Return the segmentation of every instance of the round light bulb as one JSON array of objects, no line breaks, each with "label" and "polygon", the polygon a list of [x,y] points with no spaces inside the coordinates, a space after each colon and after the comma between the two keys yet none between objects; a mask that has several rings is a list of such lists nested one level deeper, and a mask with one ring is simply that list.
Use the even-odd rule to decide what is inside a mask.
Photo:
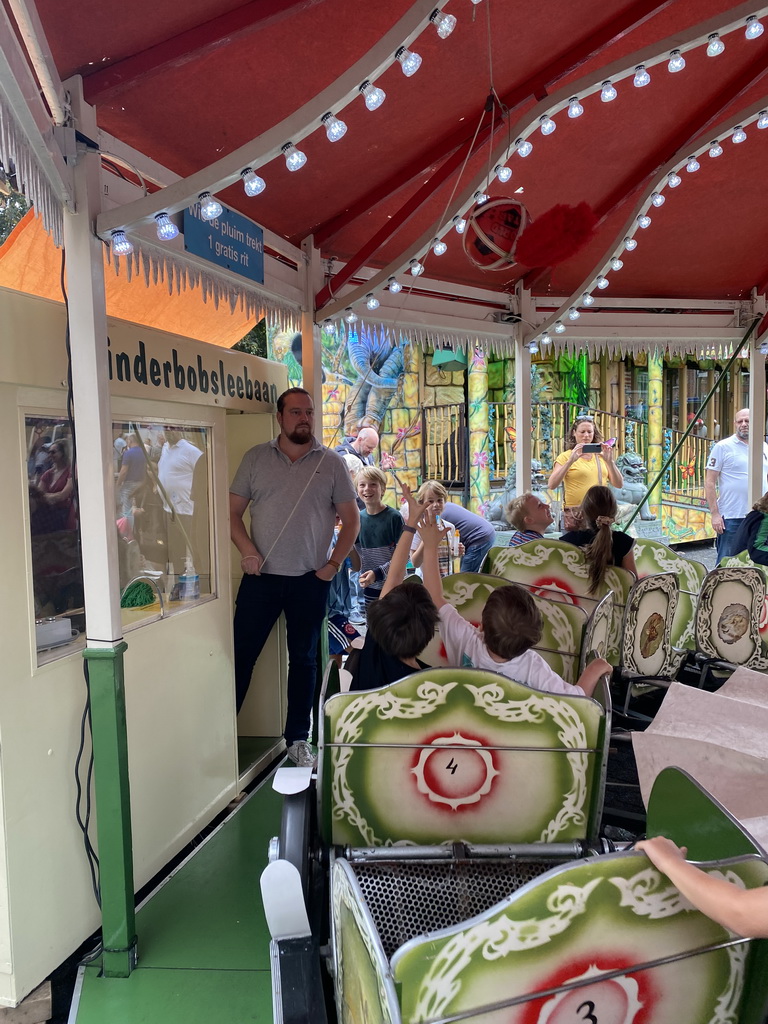
[{"label": "round light bulb", "polygon": [[380,307],[380,302],[373,293],[368,293],[366,296],[366,305],[368,309],[372,311]]},{"label": "round light bulb", "polygon": [[409,50],[405,47],[400,47],[396,53],[396,59],[400,62],[403,74],[407,77],[413,76],[421,66],[422,60],[421,56],[416,53]]},{"label": "round light bulb", "polygon": [[453,219],[453,224],[457,233],[459,234],[463,234],[466,228],[467,223],[465,218],[461,217],[460,215],[456,215]]},{"label": "round light bulb", "polygon": [[540,119],[540,130],[542,135],[546,136],[551,134],[555,131],[557,126],[554,120],[548,115],[543,115]]},{"label": "round light bulb", "polygon": [[709,157],[714,159],[722,155],[723,151],[722,147],[718,141],[714,140],[711,144],[708,153]]},{"label": "round light bulb", "polygon": [[157,238],[163,241],[168,241],[178,236],[179,230],[166,212],[162,212],[155,215],[155,220],[157,227]]},{"label": "round light bulb", "polygon": [[409,264],[409,268],[410,272],[413,276],[419,276],[424,272],[424,268],[422,264],[416,259],[412,259]]},{"label": "round light bulb", "polygon": [[670,188],[675,188],[680,185],[682,180],[679,175],[675,172],[669,172],[667,176],[667,183]]},{"label": "round light bulb", "polygon": [[670,53],[670,57],[668,65],[668,71],[671,73],[675,73],[683,70],[686,66],[686,62],[680,50],[678,49],[673,49]]},{"label": "round light bulb", "polygon": [[331,318],[327,318],[323,320],[322,328],[329,334],[336,334],[336,327],[334,322]]},{"label": "round light bulb", "polygon": [[637,248],[638,243],[636,239],[630,236],[626,236],[624,240],[624,247],[626,251],[632,251]]},{"label": "round light bulb", "polygon": [[604,289],[608,287],[609,283],[608,278],[601,274],[596,280],[596,284],[599,289]]},{"label": "round light bulb", "polygon": [[583,106],[579,101],[578,97],[571,97],[568,102],[568,107],[567,111],[568,117],[574,119],[579,117],[583,114],[584,110]]},{"label": "round light bulb", "polygon": [[651,218],[647,215],[639,215],[637,218],[637,222],[640,228],[646,229],[650,226],[651,222]]},{"label": "round light bulb", "polygon": [[375,86],[367,79],[359,88],[360,93],[363,95],[366,107],[370,112],[381,106],[386,98],[385,92],[381,89]]},{"label": "round light bulb", "polygon": [[307,161],[306,155],[302,151],[298,150],[292,142],[283,145],[281,150],[285,157],[286,165],[287,169],[293,173],[305,165]]},{"label": "round light bulb", "polygon": [[651,76],[643,64],[636,66],[633,83],[635,87],[640,88],[644,87],[650,84],[651,80]]},{"label": "round light bulb", "polygon": [[768,128],[768,111],[763,110],[759,112],[758,118],[756,122],[756,127],[761,130]]},{"label": "round light bulb", "polygon": [[541,333],[540,340],[541,345],[548,345],[552,343],[552,340],[547,331]]},{"label": "round light bulb", "polygon": [[615,100],[617,97],[617,91],[610,80],[607,80],[602,83],[601,94],[601,101],[606,103]]},{"label": "round light bulb", "polygon": [[568,313],[569,319],[574,321],[580,318],[580,311],[575,307],[570,307]]},{"label": "round light bulb", "polygon": [[508,166],[499,164],[495,168],[495,173],[499,181],[505,183],[511,179],[512,175],[512,170]]},{"label": "round light bulb", "polygon": [[524,158],[531,154],[534,145],[527,140],[521,138],[516,141],[515,146],[518,155]]},{"label": "round light bulb", "polygon": [[582,304],[589,307],[595,304],[595,299],[593,295],[589,292],[585,292],[582,296]]},{"label": "round light bulb", "polygon": [[448,247],[446,243],[439,238],[435,238],[432,245],[432,251],[436,256],[440,256],[446,252]]},{"label": "round light bulb", "polygon": [[745,38],[748,40],[756,39],[763,34],[764,27],[755,15],[750,15],[746,21]]},{"label": "round light bulb", "polygon": [[352,324],[359,320],[358,316],[351,307],[346,307],[344,320],[345,319],[347,323]]},{"label": "round light bulb", "polygon": [[489,200],[489,195],[485,193],[480,190],[474,193],[474,200],[476,204],[481,205]]},{"label": "round light bulb", "polygon": [[539,354],[539,348],[538,341],[534,340],[529,343],[528,348],[530,355]]},{"label": "round light bulb", "polygon": [[266,184],[263,179],[254,172],[252,168],[246,168],[241,172],[241,176],[246,194],[251,197],[255,197],[265,190]]},{"label": "round light bulb", "polygon": [[689,173],[694,173],[700,169],[700,164],[694,154],[688,158],[686,165],[686,171]]},{"label": "round light bulb", "polygon": [[747,140],[747,134],[741,125],[737,125],[734,129],[731,137],[731,141],[735,144],[739,144]]},{"label": "round light bulb", "polygon": [[126,233],[122,230],[116,230],[111,233],[111,248],[114,255],[118,256],[131,254],[134,250],[132,242],[127,238]]},{"label": "round light bulb", "polygon": [[624,264],[622,260],[618,257],[614,256],[610,261],[610,266],[613,271],[617,271],[621,270]]},{"label": "round light bulb", "polygon": [[660,208],[666,202],[666,197],[662,194],[657,192],[653,192],[651,196],[651,201],[654,207]]},{"label": "round light bulb", "polygon": [[457,21],[455,16],[435,10],[430,17],[430,21],[435,25],[438,36],[443,39],[447,38],[455,28]]},{"label": "round light bulb", "polygon": [[398,280],[393,276],[388,277],[388,288],[391,294],[397,294],[402,290],[402,286]]},{"label": "round light bulb", "polygon": [[326,134],[329,141],[334,142],[342,138],[347,131],[347,126],[345,122],[336,117],[331,112],[327,112],[321,119],[326,131]]},{"label": "round light bulb", "polygon": [[212,221],[218,218],[223,212],[223,206],[207,191],[200,194],[198,198],[200,205],[200,214],[202,219],[208,221]]},{"label": "round light bulb", "polygon": [[555,322],[553,330],[557,334],[561,334],[566,331],[566,327],[561,320]]},{"label": "round light bulb", "polygon": [[714,57],[722,53],[725,48],[725,44],[720,37],[718,32],[716,32],[709,35],[706,51],[707,56]]}]

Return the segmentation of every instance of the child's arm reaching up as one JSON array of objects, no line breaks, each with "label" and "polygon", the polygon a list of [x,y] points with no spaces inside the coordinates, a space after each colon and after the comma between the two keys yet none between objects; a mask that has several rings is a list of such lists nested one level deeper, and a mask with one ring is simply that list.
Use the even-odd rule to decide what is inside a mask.
[{"label": "child's arm reaching up", "polygon": [[428,511],[424,515],[419,527],[419,534],[421,538],[423,547],[423,566],[422,571],[423,581],[431,598],[438,609],[447,603],[443,595],[438,556],[438,547],[444,535],[447,531],[445,527],[437,525],[434,514]]},{"label": "child's arm reaching up", "polygon": [[402,582],[405,577],[407,564],[410,553],[410,548],[419,519],[422,514],[424,506],[417,501],[406,484],[401,484],[403,495],[408,505],[408,514],[405,526],[392,555],[386,580],[378,597],[383,597]]}]

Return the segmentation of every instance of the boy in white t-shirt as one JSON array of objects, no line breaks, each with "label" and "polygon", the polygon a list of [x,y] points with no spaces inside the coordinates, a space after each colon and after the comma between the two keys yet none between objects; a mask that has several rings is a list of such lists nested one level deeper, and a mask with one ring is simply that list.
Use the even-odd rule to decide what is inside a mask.
[{"label": "boy in white t-shirt", "polygon": [[498,588],[490,593],[483,610],[481,628],[477,628],[462,618],[459,612],[444,599],[438,565],[438,549],[443,531],[436,523],[433,515],[428,512],[418,527],[424,546],[423,578],[425,586],[439,612],[441,636],[449,663],[457,667],[475,667],[496,672],[537,689],[564,695],[592,695],[600,678],[613,670],[605,659],[595,659],[585,670],[575,686],[567,683],[557,675],[537,652],[531,649],[541,639],[542,629],[541,615],[529,591],[514,584]]}]

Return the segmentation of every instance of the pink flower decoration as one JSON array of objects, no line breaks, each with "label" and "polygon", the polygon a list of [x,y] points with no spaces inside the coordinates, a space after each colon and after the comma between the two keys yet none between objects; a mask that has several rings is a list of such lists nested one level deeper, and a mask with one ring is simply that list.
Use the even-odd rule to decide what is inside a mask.
[{"label": "pink flower decoration", "polygon": [[472,464],[475,466],[479,466],[484,468],[488,466],[489,457],[487,452],[483,451],[479,452],[474,452],[472,459]]}]

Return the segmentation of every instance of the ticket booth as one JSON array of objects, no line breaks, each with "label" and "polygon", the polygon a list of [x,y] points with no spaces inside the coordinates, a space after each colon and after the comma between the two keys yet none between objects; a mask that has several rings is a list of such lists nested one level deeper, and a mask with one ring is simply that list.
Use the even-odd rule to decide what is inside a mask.
[{"label": "ticket booth", "polygon": [[[233,594],[239,582],[239,558],[228,537],[228,485],[242,455],[250,446],[274,436],[275,397],[286,387],[286,369],[268,361],[117,320],[109,321],[109,355],[114,446],[115,514],[123,608],[124,661],[135,885],[141,888],[223,808],[281,744],[285,675],[279,626],[257,666],[247,705],[235,722],[232,647]],[[0,288],[0,416],[5,484],[0,490],[3,586],[0,590],[3,679],[0,706],[0,1004],[15,1004],[80,944],[101,923],[79,823],[89,824],[89,737],[83,721],[86,702],[84,594],[80,554],[89,539],[80,532],[72,475],[74,433],[68,408],[64,308],[62,304]]]}]

